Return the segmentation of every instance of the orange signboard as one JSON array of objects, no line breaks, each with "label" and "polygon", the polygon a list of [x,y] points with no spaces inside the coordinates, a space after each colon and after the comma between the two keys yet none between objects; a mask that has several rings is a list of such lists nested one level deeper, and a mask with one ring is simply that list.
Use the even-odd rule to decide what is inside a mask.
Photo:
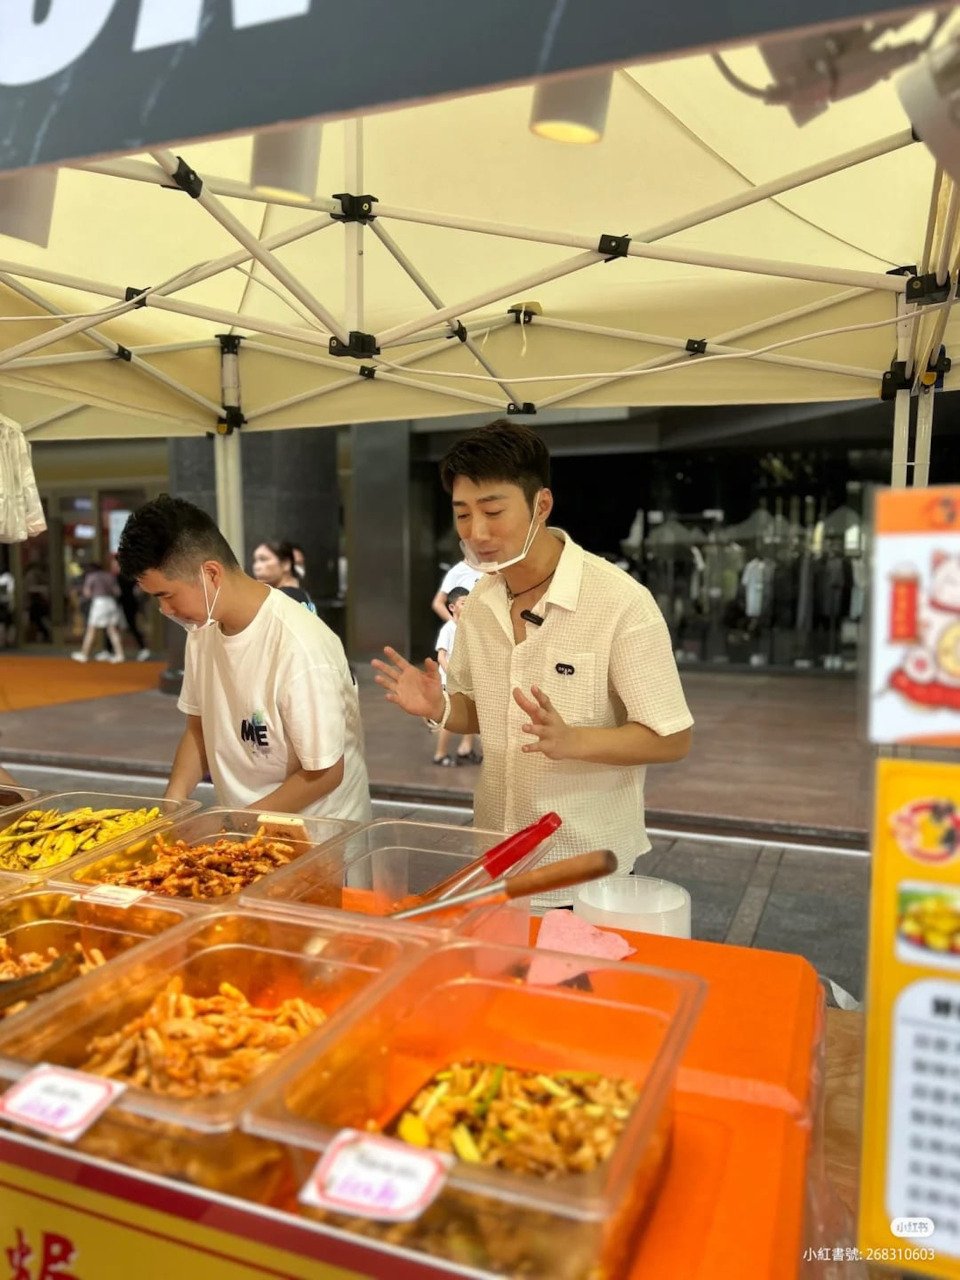
[{"label": "orange signboard", "polygon": [[878,761],[871,896],[867,1042],[864,1088],[859,1244],[862,1256],[922,1275],[960,1279],[960,765],[884,758]]}]

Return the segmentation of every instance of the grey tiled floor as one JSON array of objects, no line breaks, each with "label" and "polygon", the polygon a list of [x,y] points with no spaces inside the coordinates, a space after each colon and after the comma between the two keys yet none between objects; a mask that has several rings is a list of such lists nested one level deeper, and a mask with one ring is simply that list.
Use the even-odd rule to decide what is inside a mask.
[{"label": "grey tiled floor", "polygon": [[[870,862],[867,856],[699,837],[655,836],[650,853],[639,859],[634,870],[639,874],[661,877],[687,887],[692,899],[692,935],[698,939],[795,953],[805,956],[817,970],[861,1000],[863,992]],[[16,770],[19,782],[47,790],[71,789],[115,791],[149,797],[162,795],[164,782],[161,778],[84,773],[21,765]],[[374,801],[375,818],[465,824],[471,820],[469,809],[409,803]],[[211,787],[199,787],[195,797],[205,804],[215,803]]]}]

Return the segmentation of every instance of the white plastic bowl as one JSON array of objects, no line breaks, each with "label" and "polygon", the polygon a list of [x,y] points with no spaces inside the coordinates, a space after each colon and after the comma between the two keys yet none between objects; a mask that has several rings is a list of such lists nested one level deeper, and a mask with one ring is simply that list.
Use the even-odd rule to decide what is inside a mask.
[{"label": "white plastic bowl", "polygon": [[594,925],[636,932],[646,932],[689,939],[691,931],[691,902],[689,892],[681,886],[658,878],[626,875],[613,875],[580,887],[574,898],[574,912]]}]

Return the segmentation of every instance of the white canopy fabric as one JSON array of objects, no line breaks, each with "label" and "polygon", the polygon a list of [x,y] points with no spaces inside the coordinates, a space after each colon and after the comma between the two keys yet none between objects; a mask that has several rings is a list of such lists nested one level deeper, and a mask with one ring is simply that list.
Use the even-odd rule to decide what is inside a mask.
[{"label": "white canopy fabric", "polygon": [[[527,129],[532,88],[520,87],[324,124],[317,199],[308,205],[251,199],[249,136],[185,146],[178,151],[205,182],[198,200],[172,186],[172,151],[61,170],[49,248],[0,237],[0,410],[24,423],[31,440],[212,431],[223,404],[220,333],[240,334],[239,405],[249,430],[505,411],[509,402],[559,408],[818,401],[876,397],[897,347],[920,368],[943,337],[949,352],[956,330],[947,306],[895,324],[907,281],[889,271],[908,264],[955,274],[958,263],[957,190],[915,140],[890,83],[838,104],[801,130],[783,109],[745,97],[723,80],[709,59],[700,55],[616,72],[605,136],[597,146],[573,147],[537,139]],[[332,220],[340,191],[376,196],[376,220],[365,226]],[[352,331],[374,335],[381,354],[357,359],[330,356],[329,339]],[[768,77],[757,54],[746,49],[729,56],[739,75],[760,84]],[[601,235],[630,236],[629,254],[606,261],[597,244]],[[708,340],[701,355],[686,351],[689,340]],[[792,339],[800,340],[758,356],[749,353]],[[128,289],[150,291],[140,307]],[[462,321],[468,343],[451,332]]]}]

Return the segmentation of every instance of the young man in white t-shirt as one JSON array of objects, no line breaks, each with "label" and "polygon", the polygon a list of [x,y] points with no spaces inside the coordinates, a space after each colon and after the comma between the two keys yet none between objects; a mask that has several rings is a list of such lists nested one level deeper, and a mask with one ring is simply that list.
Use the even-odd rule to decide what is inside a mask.
[{"label": "young man in white t-shirt", "polygon": [[220,805],[364,821],[371,818],[368,780],[363,756],[358,694],[340,641],[322,621],[289,597],[244,573],[216,525],[204,511],[184,501],[163,494],[130,516],[117,551],[121,572],[158,600],[162,613],[188,629],[183,686],[178,706],[188,717],[165,794],[174,800],[187,798],[209,769]]}]

